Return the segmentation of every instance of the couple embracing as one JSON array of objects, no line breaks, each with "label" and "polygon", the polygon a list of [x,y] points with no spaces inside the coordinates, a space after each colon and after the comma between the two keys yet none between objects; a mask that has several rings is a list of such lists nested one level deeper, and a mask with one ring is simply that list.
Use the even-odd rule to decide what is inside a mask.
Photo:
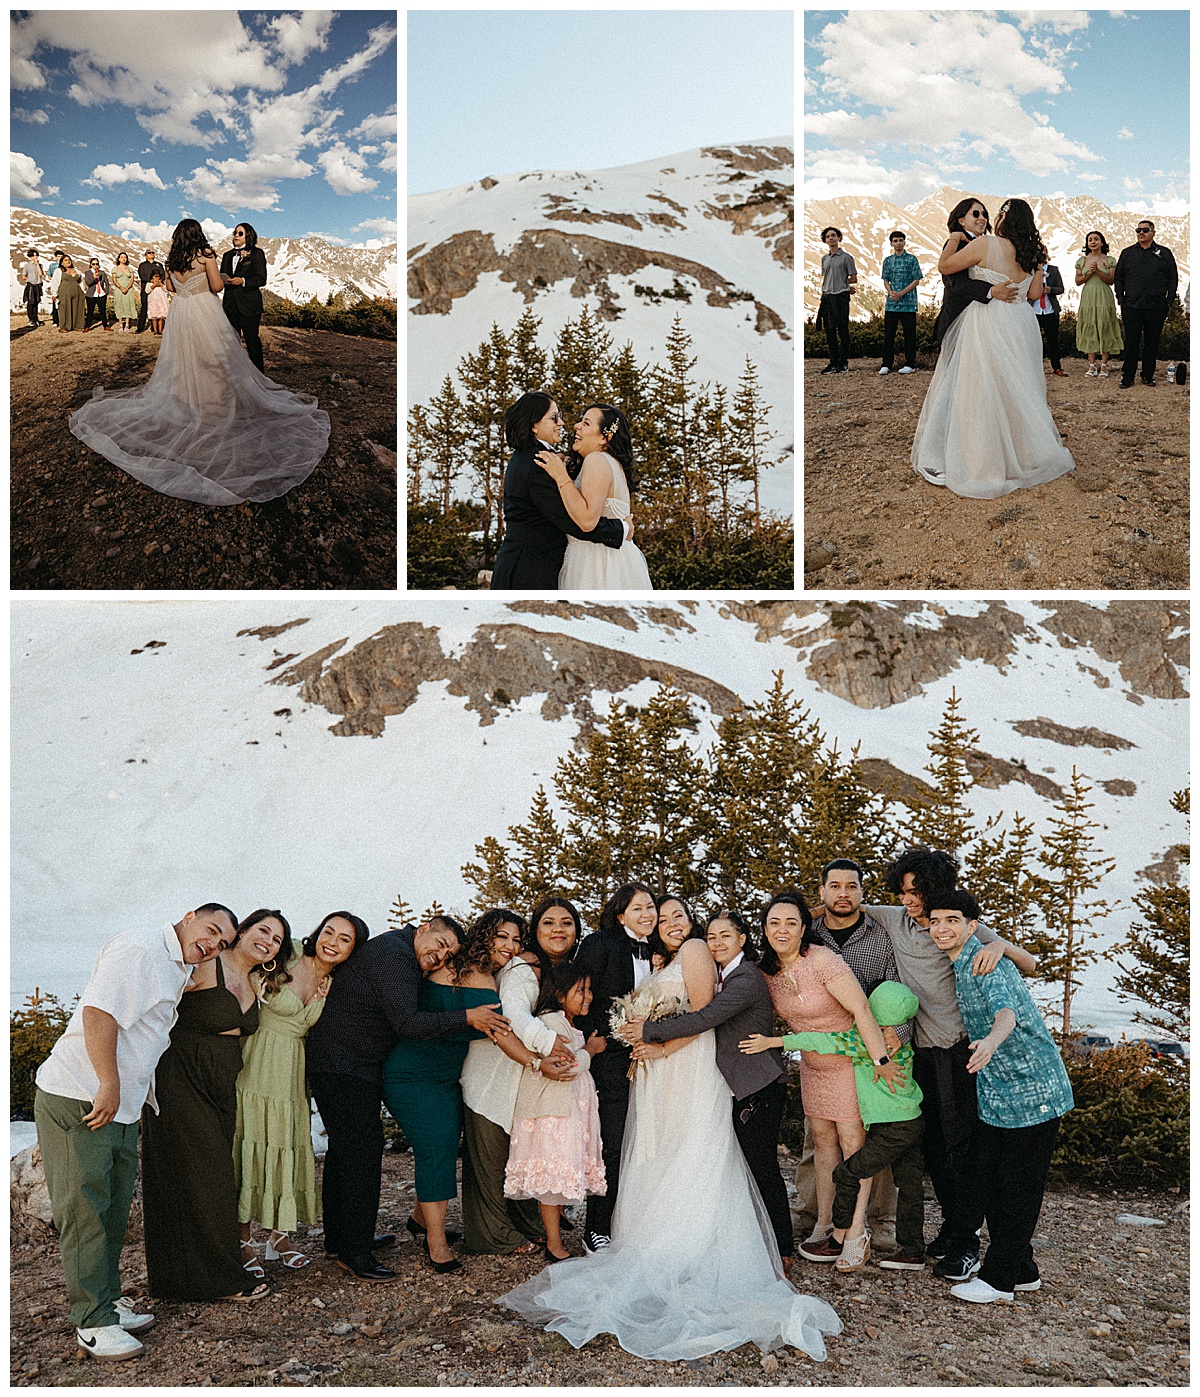
[{"label": "couple embracing", "polygon": [[505,414],[505,438],[514,453],[505,472],[503,504],[506,532],[494,566],[492,590],[649,591],[652,585],[644,556],[632,540],[630,497],[637,484],[630,430],[623,411],[611,404],[595,403],[586,409],[573,432],[573,448],[565,460],[558,450],[563,434],[563,418],[557,402],[546,392],[526,392]]}]

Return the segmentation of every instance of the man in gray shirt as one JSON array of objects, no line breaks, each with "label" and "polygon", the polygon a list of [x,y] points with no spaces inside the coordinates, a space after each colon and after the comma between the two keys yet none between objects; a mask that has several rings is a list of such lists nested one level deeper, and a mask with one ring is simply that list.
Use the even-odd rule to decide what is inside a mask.
[{"label": "man in gray shirt", "polygon": [[830,250],[821,258],[822,278],[822,294],[817,324],[824,324],[831,362],[820,372],[825,373],[848,372],[849,342],[849,312],[850,298],[857,285],[857,271],[853,258],[841,248],[842,231],[830,225],[822,231],[822,240]]},{"label": "man in gray shirt", "polygon": [[25,287],[23,297],[29,321],[32,326],[37,327],[39,323],[39,306],[42,293],[43,273],[39,260],[39,252],[32,248],[27,250],[27,261],[21,267],[20,278],[24,281]]}]

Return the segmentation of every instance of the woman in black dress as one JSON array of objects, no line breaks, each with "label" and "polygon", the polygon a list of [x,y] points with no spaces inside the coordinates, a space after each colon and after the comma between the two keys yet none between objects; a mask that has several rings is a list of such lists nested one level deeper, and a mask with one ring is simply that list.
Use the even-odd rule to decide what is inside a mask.
[{"label": "woman in black dress", "polygon": [[242,1068],[242,1038],[255,1031],[259,1019],[255,981],[264,962],[272,962],[285,937],[281,913],[262,908],[240,923],[234,941],[212,962],[199,966],[182,998],[168,1048],[159,1061],[154,1082],[158,1113],[148,1103],[142,1115],[142,1164],[145,1244],[149,1290],[156,1297],[170,1300],[259,1299],[271,1292],[265,1283],[249,1285],[240,1252],[237,1190],[232,1152],[236,1123],[236,1082]]}]

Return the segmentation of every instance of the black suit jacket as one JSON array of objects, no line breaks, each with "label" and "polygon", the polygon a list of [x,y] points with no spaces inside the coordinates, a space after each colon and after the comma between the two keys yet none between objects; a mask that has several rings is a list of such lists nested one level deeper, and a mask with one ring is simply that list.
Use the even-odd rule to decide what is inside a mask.
[{"label": "black suit jacket", "polygon": [[591,1071],[598,1085],[620,1085],[627,1073],[630,1061],[630,1048],[612,1035],[609,1018],[613,1000],[631,992],[634,987],[634,958],[631,938],[622,930],[618,933],[600,931],[583,938],[574,962],[590,976],[593,999],[588,1014],[575,1022],[586,1038],[594,1031],[608,1038],[608,1047],[592,1059]]},{"label": "black suit jacket", "polygon": [[572,519],[563,504],[555,480],[536,463],[537,452],[546,448],[540,442],[533,448],[515,452],[504,473],[503,508],[506,531],[493,571],[491,590],[556,590],[569,536],[619,549],[625,541],[624,524],[619,520],[601,518],[592,532],[585,532]]},{"label": "black suit jacket", "polygon": [[[232,305],[243,318],[256,315],[261,316],[263,309],[261,289],[267,282],[267,265],[264,252],[256,247],[243,255],[237,275],[244,279],[244,286],[226,286],[223,293],[223,303]],[[223,253],[219,270],[226,275],[233,276],[233,249]]]},{"label": "black suit jacket", "polygon": [[767,982],[756,964],[743,960],[724,981],[723,986],[706,1007],[687,1014],[643,1024],[644,1041],[660,1042],[715,1029],[717,1063],[735,1098],[739,1100],[761,1090],[787,1074],[781,1051],[775,1048],[759,1054],[742,1054],[738,1043],[755,1032],[769,1037],[774,1035],[774,1012]]},{"label": "black suit jacket", "polygon": [[986,302],[990,299],[991,283],[970,277],[970,268],[959,272],[943,276],[943,303],[935,327],[935,344],[940,346],[945,335],[954,321],[971,302]]}]

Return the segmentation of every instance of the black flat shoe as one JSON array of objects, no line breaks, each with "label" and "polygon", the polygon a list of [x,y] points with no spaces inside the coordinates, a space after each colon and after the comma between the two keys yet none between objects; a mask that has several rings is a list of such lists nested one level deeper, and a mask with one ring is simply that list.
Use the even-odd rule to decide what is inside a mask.
[{"label": "black flat shoe", "polygon": [[[373,1251],[395,1245],[397,1238],[396,1234],[386,1233],[377,1234],[373,1237],[370,1249]],[[336,1256],[339,1250],[336,1245],[332,1246],[326,1241],[324,1247],[325,1255],[331,1257]]]},{"label": "black flat shoe", "polygon": [[364,1281],[383,1282],[397,1279],[397,1273],[389,1268],[380,1265],[370,1253],[366,1252],[347,1256],[339,1255],[336,1259],[336,1264]]},{"label": "black flat shoe", "polygon": [[549,1263],[557,1263],[571,1259],[570,1256],[564,1257],[560,1257],[551,1252],[547,1246],[543,1248],[545,1260]]},{"label": "black flat shoe", "polygon": [[[407,1231],[418,1241],[422,1241],[427,1235],[427,1229],[418,1223],[410,1216],[405,1225]],[[452,1229],[446,1229],[445,1234],[448,1243],[462,1240],[462,1233]],[[375,1243],[376,1247],[384,1245],[377,1237]],[[390,1244],[395,1242],[395,1237],[391,1235]]]},{"label": "black flat shoe", "polygon": [[448,1274],[461,1269],[463,1264],[460,1258],[452,1257],[448,1262],[438,1262],[433,1259],[430,1253],[427,1234],[421,1238],[428,1264],[437,1274]]}]

